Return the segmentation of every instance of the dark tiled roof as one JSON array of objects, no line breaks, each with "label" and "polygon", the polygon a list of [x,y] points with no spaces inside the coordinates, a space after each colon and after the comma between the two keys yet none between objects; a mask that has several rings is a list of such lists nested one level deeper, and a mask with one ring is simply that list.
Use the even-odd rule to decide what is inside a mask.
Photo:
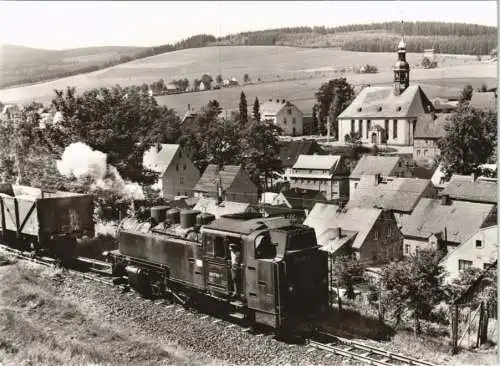
[{"label": "dark tiled roof", "polygon": [[283,167],[287,168],[293,166],[300,155],[305,155],[322,154],[323,152],[320,146],[316,141],[312,140],[303,140],[301,141],[285,141],[280,144],[280,158],[282,162]]},{"label": "dark tiled roof", "polygon": [[485,110],[495,111],[497,108],[497,100],[496,96],[494,92],[474,92],[471,99],[470,104],[473,108]]},{"label": "dark tiled roof", "polygon": [[392,87],[367,87],[362,90],[351,104],[337,118],[344,119],[381,118],[393,118],[416,117],[421,114],[429,111],[433,109],[433,105],[422,90],[418,85],[410,85],[404,92],[399,95],[394,95]]},{"label": "dark tiled roof", "polygon": [[266,205],[261,208],[271,216],[276,216],[289,215],[294,214],[292,215],[297,215],[305,217],[305,211],[303,210],[299,210],[292,208],[287,207],[289,206],[283,205]]},{"label": "dark tiled roof", "polygon": [[447,113],[445,114],[440,114],[436,115],[436,119],[430,114],[425,114],[418,117],[415,130],[414,137],[417,139],[437,139],[444,138],[446,135],[445,126],[449,123],[449,119],[452,114]]},{"label": "dark tiled roof", "polygon": [[498,187],[497,182],[481,181],[474,181],[472,182],[452,179],[441,193],[441,195],[447,195],[452,199],[476,202],[491,203],[496,203],[497,199]]},{"label": "dark tiled roof", "polygon": [[351,173],[350,178],[357,178],[363,175],[372,175],[379,174],[382,176],[390,176],[391,172],[395,169],[400,161],[399,156],[376,156],[364,155],[359,161]]},{"label": "dark tiled roof", "polygon": [[424,194],[428,193],[430,197],[436,197],[436,192],[432,189],[434,188],[430,180],[410,178],[395,178],[391,181],[374,185],[374,177],[368,177],[364,176],[361,180],[349,201],[347,207],[361,207],[370,208],[374,207],[386,209],[404,213],[410,213],[415,207]]},{"label": "dark tiled roof", "polygon": [[493,204],[478,203],[461,201],[453,201],[448,205],[442,205],[439,199],[434,199],[422,198],[410,216],[403,220],[402,232],[405,236],[409,236],[427,239],[433,234],[442,233],[446,227],[447,240],[451,242],[461,243],[480,228],[487,219],[494,208]]},{"label": "dark tiled roof", "polygon": [[242,166],[230,165],[226,165],[221,169],[215,164],[208,165],[200,179],[196,185],[193,189],[194,191],[205,192],[217,192],[217,185],[221,182],[222,189],[226,190],[230,187],[234,180],[237,176]]}]

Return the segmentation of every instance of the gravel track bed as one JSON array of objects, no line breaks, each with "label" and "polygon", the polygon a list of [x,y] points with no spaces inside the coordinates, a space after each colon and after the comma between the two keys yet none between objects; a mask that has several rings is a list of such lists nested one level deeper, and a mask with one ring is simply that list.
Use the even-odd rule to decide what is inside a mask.
[{"label": "gravel track bed", "polygon": [[123,328],[165,344],[181,347],[216,359],[216,364],[254,364],[258,365],[285,364],[317,365],[324,364],[334,365],[341,364],[356,365],[360,363],[318,350],[311,351],[308,345],[292,345],[276,340],[270,335],[256,335],[245,332],[241,326],[190,310],[185,310],[179,305],[172,306],[163,300],[148,300],[140,298],[135,292],[123,293],[119,287],[110,287],[70,274],[58,278],[54,283],[58,294],[79,305],[83,311],[87,310],[99,314],[104,322],[119,322],[123,324]]}]

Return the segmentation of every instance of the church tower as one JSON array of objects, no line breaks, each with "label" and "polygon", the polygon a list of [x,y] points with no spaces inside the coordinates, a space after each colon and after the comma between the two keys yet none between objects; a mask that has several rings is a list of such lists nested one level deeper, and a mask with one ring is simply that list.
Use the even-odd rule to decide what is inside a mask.
[{"label": "church tower", "polygon": [[409,78],[410,68],[408,63],[406,60],[406,46],[402,38],[398,46],[398,60],[393,67],[394,78],[393,82],[394,92],[395,95],[399,95],[407,89],[409,85]]}]

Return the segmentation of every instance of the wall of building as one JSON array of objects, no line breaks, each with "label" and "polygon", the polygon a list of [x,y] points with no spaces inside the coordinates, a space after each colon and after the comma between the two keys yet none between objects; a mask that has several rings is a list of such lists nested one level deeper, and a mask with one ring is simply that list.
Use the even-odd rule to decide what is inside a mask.
[{"label": "wall of building", "polygon": [[[413,125],[414,119],[397,119],[397,135],[394,139],[394,118],[388,119],[388,134],[387,145],[402,145],[411,146],[413,143]],[[372,132],[368,133],[367,128],[368,123],[366,119],[360,120],[355,118],[354,123],[354,131],[361,134],[361,141],[364,143],[372,143]],[[351,130],[351,119],[341,119],[339,122],[339,131],[340,141],[345,141],[345,135],[350,134]],[[374,119],[370,120],[370,126],[380,126],[385,130],[385,124],[386,118],[382,119]],[[378,139],[377,144],[382,143]],[[361,124],[362,129],[359,128]]]},{"label": "wall of building", "polygon": [[[497,258],[498,244],[497,240],[498,230],[498,226],[493,226],[479,231],[473,235],[461,245],[451,252],[440,262],[448,273],[447,280],[450,281],[453,279],[458,277],[460,273],[459,266],[459,261],[462,260],[471,262],[471,266],[476,268],[483,269],[485,264],[492,264]],[[476,241],[482,242],[480,247],[476,246]]]},{"label": "wall of building", "polygon": [[437,145],[437,140],[433,139],[415,139],[414,142],[413,157],[415,161],[420,162],[426,162],[431,163],[440,155],[440,151]]},{"label": "wall of building", "polygon": [[181,149],[178,149],[170,165],[161,177],[161,188],[164,199],[172,199],[176,196],[181,195],[185,195],[189,196],[193,194],[192,190],[200,178],[200,172],[187,156],[187,155],[183,153]]},{"label": "wall of building", "polygon": [[227,188],[225,196],[226,200],[235,202],[254,203],[258,203],[259,199],[258,194],[258,189],[257,187],[250,178],[248,174],[244,169],[240,169],[240,172],[234,180],[230,187]]},{"label": "wall of building", "polygon": [[283,135],[292,136],[301,136],[303,133],[303,114],[297,107],[293,106],[286,106],[276,115],[276,124],[283,129]]},{"label": "wall of building", "polygon": [[393,215],[389,212],[384,212],[379,217],[375,224],[367,236],[362,246],[358,252],[358,258],[360,261],[375,264],[387,263],[403,257],[402,247],[403,243],[403,237],[398,228]]}]

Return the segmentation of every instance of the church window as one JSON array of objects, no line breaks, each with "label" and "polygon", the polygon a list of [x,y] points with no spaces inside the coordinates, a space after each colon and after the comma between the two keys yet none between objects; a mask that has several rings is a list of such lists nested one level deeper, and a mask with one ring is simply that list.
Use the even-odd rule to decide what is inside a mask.
[{"label": "church window", "polygon": [[394,119],[396,120],[393,120],[393,139],[397,139],[397,130],[398,120]]},{"label": "church window", "polygon": [[359,130],[360,136],[362,136],[363,130],[363,120],[359,120]]},{"label": "church window", "polygon": [[351,120],[351,133],[354,133],[355,129],[355,120]]},{"label": "church window", "polygon": [[371,126],[371,120],[367,120],[367,131],[370,130]]}]

